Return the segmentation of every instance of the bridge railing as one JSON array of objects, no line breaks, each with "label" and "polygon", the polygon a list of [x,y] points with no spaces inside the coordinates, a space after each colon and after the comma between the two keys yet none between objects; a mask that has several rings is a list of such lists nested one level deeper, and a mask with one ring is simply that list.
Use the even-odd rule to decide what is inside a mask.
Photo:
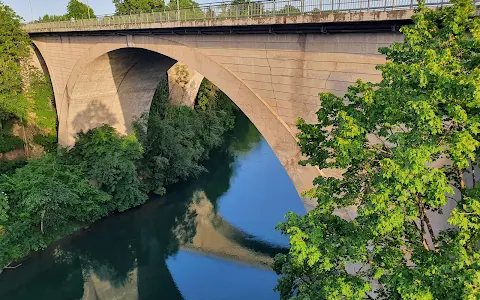
[{"label": "bridge railing", "polygon": [[[170,10],[154,11],[146,13],[119,15],[103,15],[88,19],[72,19],[68,21],[42,22],[26,24],[25,29],[30,32],[43,31],[65,28],[79,28],[83,29],[114,26],[119,25],[130,25],[171,22],[181,22],[249,18],[280,16],[308,15],[332,12],[360,12],[402,10],[417,8],[418,0],[276,0],[247,2],[242,4],[234,4],[227,2],[205,4],[177,10]],[[426,5],[432,7],[438,7],[450,4],[448,0],[426,0]]]}]

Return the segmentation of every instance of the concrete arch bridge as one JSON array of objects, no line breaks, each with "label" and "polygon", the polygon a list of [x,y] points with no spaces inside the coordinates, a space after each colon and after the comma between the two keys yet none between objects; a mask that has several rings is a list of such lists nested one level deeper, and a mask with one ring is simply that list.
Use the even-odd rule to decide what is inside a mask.
[{"label": "concrete arch bridge", "polygon": [[[195,80],[205,76],[231,98],[259,130],[276,154],[288,173],[298,192],[308,189],[313,179],[320,174],[331,175],[328,171],[298,165],[301,155],[295,136],[296,132],[295,121],[299,116],[313,123],[319,105],[318,94],[322,92],[344,93],[349,85],[359,79],[377,82],[381,77],[375,66],[384,62],[384,57],[378,54],[377,49],[403,39],[397,30],[400,26],[409,22],[413,10],[387,11],[308,14],[289,16],[260,16],[252,18],[139,23],[135,24],[92,24],[82,27],[77,23],[56,25],[51,23],[25,25],[37,49],[37,56],[43,61],[52,81],[59,121],[59,144],[71,145],[77,132],[108,123],[122,133],[128,132],[134,119],[149,110],[154,92],[161,78],[175,63],[180,62],[200,74]],[[304,198],[307,210],[315,204]]]}]

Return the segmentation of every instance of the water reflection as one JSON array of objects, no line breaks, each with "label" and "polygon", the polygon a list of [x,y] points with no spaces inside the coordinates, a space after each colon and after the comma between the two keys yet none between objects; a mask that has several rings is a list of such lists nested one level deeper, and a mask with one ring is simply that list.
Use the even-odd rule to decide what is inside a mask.
[{"label": "water reflection", "polygon": [[[209,171],[196,180],[170,187],[167,196],[151,200],[142,207],[98,221],[89,228],[65,239],[44,251],[35,254],[18,269],[6,271],[0,278],[0,299],[177,299],[275,299],[279,297],[272,291],[277,276],[268,269],[272,256],[286,249],[278,245],[273,227],[287,210],[294,208],[298,212],[303,209],[291,183],[282,167],[258,132],[245,116],[238,118],[235,130],[228,139],[226,147],[213,152],[206,166]],[[258,232],[248,224],[260,224],[247,215],[255,215],[248,206],[253,205],[266,196],[261,190],[247,191],[248,187],[242,178],[246,176],[252,181],[263,182],[258,176],[266,176],[248,168],[248,160],[257,164],[258,155],[262,155],[260,167],[266,161],[272,161],[272,165],[263,165],[272,172],[267,179],[273,187],[277,186],[283,198],[268,203],[282,203],[277,210],[258,205],[265,219],[276,217],[263,227],[268,227],[273,238],[258,239]],[[243,223],[229,215],[228,203],[234,203],[237,208],[237,215],[244,216]],[[248,208],[238,209],[238,205],[244,205]],[[255,192],[262,195],[252,196]]]}]

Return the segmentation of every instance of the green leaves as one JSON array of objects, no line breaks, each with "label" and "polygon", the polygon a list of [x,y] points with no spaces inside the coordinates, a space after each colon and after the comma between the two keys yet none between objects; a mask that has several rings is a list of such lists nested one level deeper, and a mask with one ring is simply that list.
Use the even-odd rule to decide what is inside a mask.
[{"label": "green leaves", "polygon": [[98,190],[88,182],[79,166],[67,164],[62,158],[51,154],[47,154],[40,159],[32,161],[26,166],[17,170],[13,175],[3,178],[0,188],[0,194],[3,195],[0,200],[0,215],[4,216],[0,222],[4,229],[4,237],[0,255],[0,265],[5,266],[11,261],[20,259],[30,251],[43,248],[52,241],[70,232],[72,228],[84,222],[91,222],[107,214],[105,204],[111,200],[110,196]]},{"label": "green leaves", "polygon": [[[285,223],[279,226],[282,233],[290,235],[291,248],[289,254],[276,258],[275,268],[282,276],[277,287],[284,299],[306,299],[365,298],[371,284],[377,281],[381,284],[374,294],[380,299],[475,299],[479,297],[480,233],[480,199],[478,179],[473,176],[473,168],[480,152],[479,121],[480,58],[479,19],[472,16],[475,8],[469,0],[456,0],[453,7],[431,10],[421,5],[413,19],[415,24],[401,28],[406,40],[378,50],[389,60],[377,69],[382,70],[382,82],[375,84],[357,81],[342,98],[329,93],[319,95],[322,106],[317,112],[318,124],[307,124],[302,118],[297,121],[299,145],[307,159],[301,163],[324,168],[341,169],[339,178],[318,178],[314,180],[315,187],[304,194],[318,199],[318,206],[304,216],[289,214]],[[440,231],[438,218],[433,222],[436,213],[456,228]],[[444,208],[448,201],[457,206],[451,213]],[[354,265],[364,266],[347,272],[346,267]]]},{"label": "green leaves", "polygon": [[27,105],[26,99],[20,95],[22,88],[22,82],[20,60],[28,56],[30,49],[30,39],[27,33],[21,27],[21,19],[11,8],[0,3],[0,120],[2,114],[7,113],[22,118],[26,117],[27,111],[26,109]]},{"label": "green leaves", "polygon": [[95,16],[93,9],[85,4],[77,0],[70,0],[68,4],[67,5],[67,11],[66,18],[69,19],[71,18],[80,19],[94,18]]},{"label": "green leaves", "polygon": [[139,161],[143,153],[143,149],[140,144],[133,135],[122,137],[110,126],[104,124],[104,126],[79,134],[74,148],[68,153],[69,157],[79,165],[85,173],[86,177],[96,186],[101,190],[113,197],[112,205],[108,207],[109,212],[116,210],[121,211],[143,204],[147,200],[147,196],[142,187],[137,177],[137,173],[135,163]]},{"label": "green leaves", "polygon": [[[206,80],[202,82],[198,94],[198,106],[195,110],[185,106],[175,106],[168,103],[168,83],[165,77],[158,87],[153,100],[150,114],[146,116],[135,125],[137,133],[141,138],[145,151],[144,157],[140,163],[140,177],[145,184],[148,190],[160,194],[164,194],[166,185],[197,176],[206,170],[201,164],[202,160],[208,157],[210,150],[220,145],[223,140],[222,136],[227,131],[233,128],[235,117],[234,112],[236,108],[228,97],[212,84]],[[148,126],[148,132],[144,131]]]},{"label": "green leaves", "polygon": [[135,13],[150,12],[154,10],[164,9],[166,6],[164,0],[113,0],[114,6],[115,4],[117,14],[128,14]]}]

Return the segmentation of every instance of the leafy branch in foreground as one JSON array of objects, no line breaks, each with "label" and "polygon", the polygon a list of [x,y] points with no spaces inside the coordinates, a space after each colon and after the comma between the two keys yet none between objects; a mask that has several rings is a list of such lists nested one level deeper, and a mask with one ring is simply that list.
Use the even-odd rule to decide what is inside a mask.
[{"label": "leafy branch in foreground", "polygon": [[[480,24],[478,18],[472,17],[476,7],[468,0],[454,0],[452,6],[433,11],[421,5],[413,18],[414,24],[401,28],[406,40],[379,51],[387,57],[387,62],[377,68],[382,71],[382,81],[376,84],[357,81],[342,98],[329,93],[320,95],[322,107],[317,113],[319,124],[306,124],[303,119],[298,121],[300,147],[307,158],[303,163],[325,168],[343,169],[341,178],[315,178],[315,188],[306,192],[306,196],[318,199],[318,206],[304,216],[289,214],[285,223],[279,225],[279,229],[290,236],[290,254],[276,256],[275,269],[281,275],[277,287],[283,299],[480,299],[480,186],[474,172],[480,152]],[[350,207],[356,207],[358,214],[354,220],[346,221],[333,213]],[[441,230],[438,215],[443,215],[451,225],[449,229]],[[451,212],[444,208],[449,200],[456,206]]]}]

